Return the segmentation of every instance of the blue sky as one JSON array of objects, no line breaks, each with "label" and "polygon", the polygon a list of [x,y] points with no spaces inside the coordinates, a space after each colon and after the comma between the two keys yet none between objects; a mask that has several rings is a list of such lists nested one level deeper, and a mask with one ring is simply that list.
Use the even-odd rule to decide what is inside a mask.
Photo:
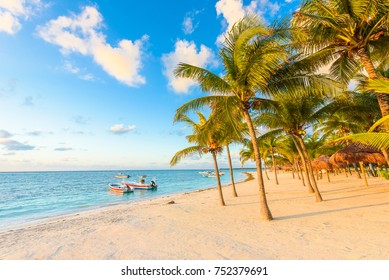
[{"label": "blue sky", "polygon": [[[217,46],[230,26],[248,11],[254,11],[267,22],[286,14],[291,14],[298,4],[298,0],[256,0],[252,1],[230,0],[168,0],[132,1],[128,0],[94,1],[0,0],[0,171],[68,170],[123,169],[169,169],[169,161],[176,151],[188,146],[184,136],[190,132],[182,125],[172,123],[175,110],[185,102],[203,95],[192,81],[174,78],[172,72],[177,63],[184,62],[208,68],[217,73],[222,71],[217,58]],[[211,158],[194,156],[183,161],[174,168],[211,168],[212,164]],[[239,166],[238,146],[232,148],[234,164]],[[220,167],[227,167],[225,156],[220,156]]]}]

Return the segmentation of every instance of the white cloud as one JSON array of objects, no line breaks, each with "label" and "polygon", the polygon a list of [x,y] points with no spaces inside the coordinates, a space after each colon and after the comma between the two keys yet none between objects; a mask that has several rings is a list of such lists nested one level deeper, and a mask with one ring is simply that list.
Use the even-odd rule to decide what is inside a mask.
[{"label": "white cloud", "polygon": [[190,34],[194,32],[193,19],[194,18],[187,16],[189,17],[185,17],[182,25],[182,28],[185,34]]},{"label": "white cloud", "polygon": [[5,130],[0,130],[0,138],[8,138],[13,136],[12,134]]},{"label": "white cloud", "polygon": [[209,65],[213,65],[217,63],[216,62],[212,50],[203,45],[200,46],[199,52],[194,42],[189,42],[185,40],[178,40],[175,45],[175,49],[173,52],[163,55],[162,60],[164,67],[164,74],[168,79],[168,83],[171,88],[177,93],[188,93],[190,88],[196,84],[193,80],[185,78],[176,78],[174,74],[174,70],[179,63],[186,63],[204,68]]},{"label": "white cloud", "polygon": [[117,125],[113,125],[110,129],[110,133],[111,132],[115,134],[124,134],[134,130],[137,127],[134,125],[129,125],[126,127],[122,124],[115,124]]},{"label": "white cloud", "polygon": [[[50,21],[44,25],[38,27],[38,33],[41,38],[50,43],[61,47],[61,52],[65,55],[72,53],[78,53],[87,56],[91,56],[96,63],[102,67],[104,71],[119,81],[129,86],[136,86],[146,83],[145,78],[138,73],[142,66],[141,59],[143,43],[149,39],[146,34],[140,39],[133,42],[126,39],[119,41],[118,46],[114,47],[107,43],[105,36],[101,31],[103,22],[103,18],[95,6],[89,6],[84,8],[80,14],[76,15],[72,14],[70,17],[62,16]],[[76,71],[76,69],[69,69]]]},{"label": "white cloud", "polygon": [[81,71],[78,67],[73,65],[70,61],[65,61],[64,66],[64,70],[70,73],[77,74]]},{"label": "white cloud", "polygon": [[58,151],[62,152],[67,151],[72,151],[73,149],[74,148],[64,147],[58,147],[60,148],[55,148],[54,151]]},{"label": "white cloud", "polygon": [[34,11],[36,9],[41,5],[40,0],[0,0],[0,32],[2,31],[12,35],[16,33],[20,30],[22,26],[20,22],[23,19],[27,19]]},{"label": "white cloud", "polygon": [[33,103],[34,98],[31,96],[26,96],[22,104],[24,106],[34,106],[34,101]]},{"label": "white cloud", "polygon": [[191,34],[194,32],[198,25],[198,23],[194,23],[195,17],[198,14],[202,12],[200,9],[199,11],[195,11],[193,12],[187,13],[182,24],[182,29],[185,34]]},{"label": "white cloud", "polygon": [[0,145],[6,146],[5,147],[6,150],[15,151],[29,150],[33,150],[35,147],[30,145],[24,144],[20,142],[14,140],[8,139],[0,139]]},{"label": "white cloud", "polygon": [[40,136],[49,135],[53,135],[54,133],[50,131],[36,130],[35,131],[31,131],[27,133],[27,135],[32,136],[36,136],[36,137]]},{"label": "white cloud", "polygon": [[268,13],[272,16],[276,15],[280,8],[280,5],[276,2],[273,3],[273,0],[252,0],[249,5],[245,6],[242,0],[220,0],[215,4],[216,11],[218,16],[222,16],[224,20],[225,27],[225,31],[217,38],[217,42],[220,43],[224,42],[224,38],[225,34],[229,31],[236,22],[243,18],[245,14],[250,13],[254,13],[258,15],[264,20],[264,15]]},{"label": "white cloud", "polygon": [[77,116],[73,116],[71,119],[73,122],[79,124],[84,125],[88,123],[88,121],[85,117],[78,115]]}]

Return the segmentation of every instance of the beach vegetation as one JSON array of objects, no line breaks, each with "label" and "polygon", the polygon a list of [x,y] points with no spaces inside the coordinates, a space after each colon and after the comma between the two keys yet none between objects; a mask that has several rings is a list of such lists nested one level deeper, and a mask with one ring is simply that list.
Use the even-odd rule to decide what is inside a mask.
[{"label": "beach vegetation", "polygon": [[257,132],[251,116],[256,109],[262,106],[263,96],[275,96],[282,95],[285,91],[292,92],[298,96],[301,88],[310,88],[311,92],[319,95],[324,93],[333,94],[338,90],[331,79],[326,75],[313,73],[314,66],[311,60],[300,55],[292,52],[288,42],[290,34],[289,21],[285,20],[266,27],[256,16],[248,15],[234,25],[225,37],[225,41],[219,52],[219,56],[222,62],[224,71],[222,75],[218,75],[206,69],[180,62],[175,70],[176,76],[193,79],[198,83],[200,88],[211,96],[200,98],[190,101],[190,105],[180,107],[182,113],[189,109],[193,110],[201,108],[212,100],[218,99],[229,98],[235,103],[241,114],[248,129],[253,148],[256,167],[261,207],[261,220],[271,220],[272,216],[266,200],[266,195],[262,172],[262,161],[257,142]]},{"label": "beach vegetation", "polygon": [[[268,178],[266,164],[270,161],[277,177],[276,160],[290,167],[315,196],[318,202],[323,200],[314,176],[311,160],[322,155],[331,155],[338,149],[352,142],[360,142],[382,150],[389,162],[386,151],[389,147],[387,117],[389,113],[389,20],[389,2],[377,0],[304,0],[300,9],[290,18],[268,25],[263,24],[255,15],[247,15],[235,24],[225,36],[225,40],[219,50],[219,56],[223,69],[221,75],[194,65],[179,62],[174,75],[196,81],[200,89],[209,95],[194,99],[182,105],[176,112],[175,121],[182,115],[206,108],[211,108],[210,120],[206,125],[213,131],[224,130],[224,145],[229,154],[229,144],[239,142],[243,145],[240,155],[242,165],[248,160],[254,160],[256,167],[262,220],[270,221],[273,217],[267,202],[262,165],[265,161],[265,173]],[[352,79],[357,85],[354,91],[349,89]],[[259,127],[269,129],[260,136]]]},{"label": "beach vegetation", "polygon": [[182,122],[188,125],[192,128],[192,134],[186,136],[189,143],[195,144],[194,146],[188,147],[177,152],[171,159],[170,164],[172,166],[176,165],[180,160],[186,157],[192,156],[196,154],[200,155],[210,153],[213,159],[214,165],[220,204],[225,207],[225,201],[223,195],[220,179],[219,169],[217,159],[217,155],[223,151],[222,147],[223,143],[223,135],[221,129],[209,129],[208,125],[209,121],[202,112],[196,112],[199,118],[199,122],[197,123],[191,119],[187,115],[181,114],[176,121]]},{"label": "beach vegetation", "polygon": [[378,101],[382,116],[389,115],[389,101],[387,93],[388,85],[388,79],[380,74],[377,70],[377,65],[389,57],[389,15],[389,0],[305,0],[298,11],[293,14],[292,25],[295,29],[295,39],[299,44],[304,53],[319,57],[317,67],[323,67],[330,64],[330,73],[339,81],[347,85],[352,78],[363,69],[368,76],[369,86],[379,86],[380,90],[375,92]]}]

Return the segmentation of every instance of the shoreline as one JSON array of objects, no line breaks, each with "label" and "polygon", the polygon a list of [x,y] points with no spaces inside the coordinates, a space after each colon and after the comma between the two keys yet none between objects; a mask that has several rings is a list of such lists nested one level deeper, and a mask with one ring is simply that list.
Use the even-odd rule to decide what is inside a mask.
[{"label": "shoreline", "polygon": [[217,189],[213,188],[155,198],[130,204],[122,204],[100,209],[55,218],[29,225],[0,232],[0,259],[74,259],[104,259],[157,259],[161,260],[188,259],[268,259],[272,260],[287,259],[367,259],[371,260],[382,259],[389,260],[389,243],[387,237],[389,233],[389,183],[381,178],[369,178],[369,188],[363,187],[363,180],[355,178],[346,178],[341,175],[333,177],[331,183],[319,181],[319,188],[325,201],[318,203],[314,202],[314,197],[306,192],[299,180],[291,178],[291,173],[280,173],[278,186],[271,181],[265,181],[269,205],[275,219],[270,222],[260,222],[259,201],[256,181],[241,182],[236,184],[239,198],[232,197],[231,185],[222,187],[227,206],[223,207],[218,205]]},{"label": "shoreline", "polygon": [[[75,216],[85,213],[97,211],[117,207],[123,205],[131,205],[127,202],[119,202],[103,205],[98,205],[85,207],[84,210],[80,209],[76,209],[72,211],[59,213],[60,214],[54,214],[51,216],[36,218],[37,219],[32,218],[28,221],[15,222],[8,226],[0,227],[0,234],[11,230],[15,230],[28,227],[29,228],[35,225],[43,223],[50,222],[50,220],[55,220],[68,217]],[[147,201],[151,201],[155,199],[166,198],[183,194],[187,194],[209,190],[216,189],[218,186],[213,186],[211,187],[206,187],[195,190],[188,192],[187,191],[174,193],[165,195],[160,197],[156,197],[140,199],[131,202],[131,204],[136,204],[140,202]],[[253,174],[250,174],[254,172],[243,172],[246,176],[246,178],[240,181],[235,182],[236,185],[247,181],[254,180]],[[231,184],[221,186],[224,187],[230,187]],[[68,172],[73,172],[72,170]]]}]

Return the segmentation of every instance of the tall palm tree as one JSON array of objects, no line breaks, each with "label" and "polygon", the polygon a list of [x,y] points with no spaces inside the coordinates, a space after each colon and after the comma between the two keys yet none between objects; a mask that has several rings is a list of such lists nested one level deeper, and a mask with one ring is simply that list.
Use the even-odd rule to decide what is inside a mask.
[{"label": "tall palm tree", "polygon": [[[296,37],[303,45],[306,52],[312,54],[320,58],[316,66],[320,67],[327,63],[332,62],[330,72],[343,82],[348,82],[363,67],[366,71],[369,78],[373,80],[373,83],[388,83],[389,80],[379,74],[374,63],[376,61],[381,61],[389,56],[389,16],[389,4],[388,0],[304,0],[299,10],[295,12],[292,23],[294,27],[300,31]],[[385,116],[389,114],[389,101],[388,96],[378,91],[376,94],[378,100],[382,115]]]},{"label": "tall palm tree", "polygon": [[192,127],[192,134],[187,136],[188,143],[194,143],[195,145],[184,149],[177,152],[170,161],[170,165],[173,166],[179,162],[182,158],[190,156],[196,153],[200,155],[208,153],[212,154],[214,165],[219,195],[220,203],[223,207],[225,204],[220,179],[219,170],[217,160],[217,154],[222,153],[222,143],[223,139],[219,131],[211,129],[206,129],[207,119],[201,112],[196,112],[199,117],[199,123],[195,122],[185,115],[181,115],[179,121],[187,124]]},{"label": "tall palm tree", "polygon": [[274,130],[268,133],[280,133],[284,132],[288,134],[294,142],[303,164],[308,186],[308,190],[315,193],[316,201],[322,201],[321,195],[316,183],[309,155],[303,138],[306,133],[306,129],[308,128],[318,120],[332,111],[333,107],[331,103],[327,104],[329,99],[313,95],[301,95],[300,97],[284,95],[276,97],[273,102],[263,107],[256,119],[256,122]]},{"label": "tall palm tree", "polygon": [[209,104],[212,111],[210,122],[210,126],[223,126],[222,132],[223,130],[224,145],[226,149],[227,157],[229,165],[230,172],[230,176],[232,187],[232,192],[234,197],[238,196],[234,180],[232,160],[230,150],[229,148],[230,144],[240,142],[247,133],[247,128],[243,122],[242,115],[236,103],[236,98],[232,97],[226,97],[228,98],[219,99],[214,101]]},{"label": "tall palm tree", "polygon": [[[180,63],[175,72],[177,76],[189,78],[196,80],[204,92],[213,92],[222,95],[226,95],[235,96],[234,100],[238,102],[238,106],[246,122],[254,149],[258,183],[261,206],[261,218],[268,221],[273,220],[272,215],[268,206],[262,174],[261,160],[256,141],[256,133],[249,112],[252,106],[252,102],[257,90],[257,85],[266,81],[280,64],[286,58],[287,54],[283,48],[277,48],[276,37],[271,35],[270,30],[261,25],[257,19],[253,17],[249,17],[237,23],[227,35],[224,45],[220,52],[220,56],[222,60],[225,72],[223,77],[201,68],[191,65]],[[257,36],[260,32],[263,36]],[[255,40],[254,44],[251,40]]]},{"label": "tall palm tree", "polygon": [[233,97],[232,99],[237,105],[246,123],[254,149],[261,208],[261,220],[272,220],[272,216],[268,206],[262,172],[262,163],[256,139],[257,133],[252,121],[251,114],[254,107],[260,105],[257,94],[276,95],[286,90],[295,90],[304,86],[321,93],[325,90],[334,91],[328,79],[322,75],[317,75],[310,72],[311,66],[304,61],[300,61],[298,56],[291,57],[288,47],[284,44],[287,40],[288,30],[285,26],[268,28],[261,24],[257,18],[252,16],[247,16],[234,25],[230,32],[226,35],[224,44],[219,53],[224,69],[223,77],[205,69],[184,63],[180,63],[175,71],[176,76],[196,80],[203,91],[214,95],[191,101],[180,109],[183,114],[187,110],[200,108],[212,100],[219,98]]},{"label": "tall palm tree", "polygon": [[[201,104],[208,109],[211,109],[211,113],[207,122],[204,126],[204,129],[215,129],[217,126],[223,134],[223,142],[226,149],[227,157],[229,165],[233,196],[237,197],[238,195],[236,189],[233,173],[233,167],[229,145],[235,142],[240,143],[247,133],[247,129],[242,119],[242,115],[237,108],[236,99],[234,96],[230,96],[223,98],[219,98],[215,96],[208,98],[208,97],[192,100],[196,102],[190,102],[186,103],[176,110],[177,111],[174,117],[174,121],[179,121],[182,115],[185,116],[190,109],[188,109],[192,103],[196,103],[199,99]],[[198,110],[198,105],[197,107],[192,110]]]}]

